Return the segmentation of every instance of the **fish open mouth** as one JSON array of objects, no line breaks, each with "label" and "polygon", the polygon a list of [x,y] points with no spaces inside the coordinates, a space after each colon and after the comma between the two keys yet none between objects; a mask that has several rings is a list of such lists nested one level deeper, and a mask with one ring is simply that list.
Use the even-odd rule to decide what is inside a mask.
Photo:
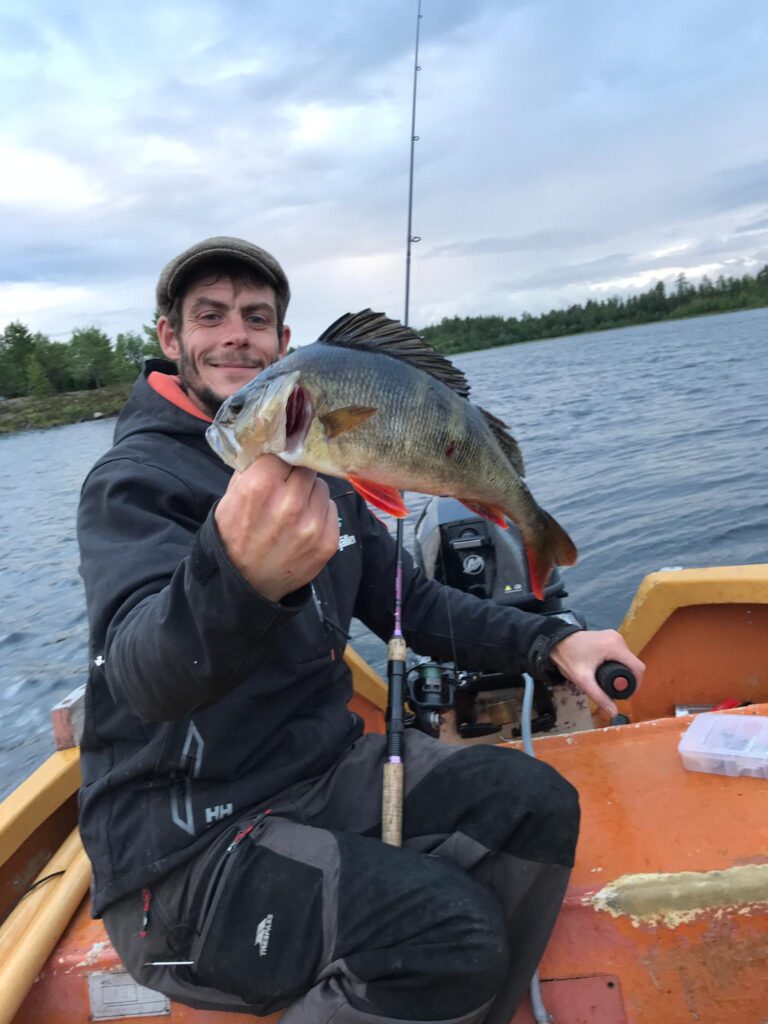
[{"label": "fish open mouth", "polygon": [[305,388],[297,384],[291,393],[286,404],[285,415],[286,445],[286,453],[292,453],[302,446],[311,422],[313,413],[310,397]]}]

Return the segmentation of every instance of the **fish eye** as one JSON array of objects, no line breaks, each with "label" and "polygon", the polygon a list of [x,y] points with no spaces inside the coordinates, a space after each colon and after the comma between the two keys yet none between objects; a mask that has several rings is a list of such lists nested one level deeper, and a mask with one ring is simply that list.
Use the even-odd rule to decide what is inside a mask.
[{"label": "fish eye", "polygon": [[237,416],[242,410],[245,404],[245,397],[237,393],[229,398],[228,410],[232,415]]}]

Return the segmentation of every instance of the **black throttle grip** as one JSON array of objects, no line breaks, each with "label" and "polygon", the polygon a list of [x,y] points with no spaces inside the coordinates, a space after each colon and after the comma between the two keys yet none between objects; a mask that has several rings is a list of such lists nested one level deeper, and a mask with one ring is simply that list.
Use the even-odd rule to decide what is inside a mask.
[{"label": "black throttle grip", "polygon": [[599,666],[595,674],[598,684],[605,693],[614,700],[628,699],[633,695],[637,687],[637,681],[632,671],[626,666],[619,662],[613,661],[606,661]]}]

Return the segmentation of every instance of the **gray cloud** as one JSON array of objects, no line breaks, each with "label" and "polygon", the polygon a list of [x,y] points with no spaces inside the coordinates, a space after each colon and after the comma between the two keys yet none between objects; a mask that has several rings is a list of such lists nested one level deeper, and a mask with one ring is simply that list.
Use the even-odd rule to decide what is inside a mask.
[{"label": "gray cloud", "polygon": [[743,164],[735,164],[710,176],[704,185],[704,201],[714,209],[733,209],[757,203],[764,204],[768,198],[768,158]]},{"label": "gray cloud", "polygon": [[768,230],[768,216],[756,219],[739,226],[735,228],[735,232],[739,234],[755,232],[760,232]]},{"label": "gray cloud", "polygon": [[585,245],[600,237],[599,233],[594,229],[585,229],[581,231],[569,230],[556,230],[532,232],[518,237],[473,239],[455,242],[435,247],[425,253],[425,258],[456,257],[528,252],[540,252],[544,250],[559,249],[564,247]]}]

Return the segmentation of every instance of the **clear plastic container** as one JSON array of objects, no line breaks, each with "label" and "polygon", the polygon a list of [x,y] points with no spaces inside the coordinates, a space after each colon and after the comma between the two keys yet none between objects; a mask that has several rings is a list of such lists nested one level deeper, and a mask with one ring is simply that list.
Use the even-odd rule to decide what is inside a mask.
[{"label": "clear plastic container", "polygon": [[697,715],[683,736],[678,747],[685,767],[690,770],[732,776],[748,776],[768,779],[768,717],[743,714],[706,713]]}]

